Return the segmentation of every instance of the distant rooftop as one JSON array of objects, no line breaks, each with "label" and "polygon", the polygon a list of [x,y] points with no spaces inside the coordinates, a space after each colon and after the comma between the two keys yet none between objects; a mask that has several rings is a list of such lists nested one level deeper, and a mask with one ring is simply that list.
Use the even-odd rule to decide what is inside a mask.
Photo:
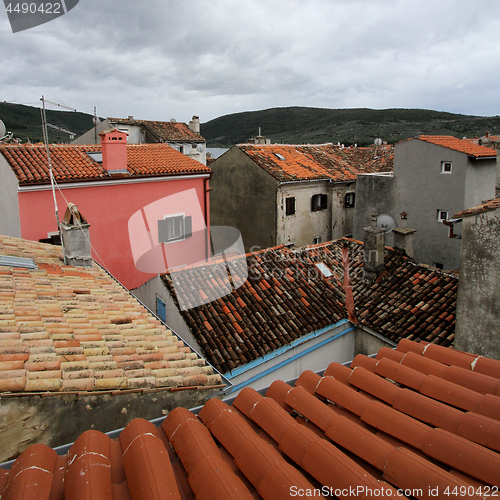
[{"label": "distant rooftop", "polygon": [[452,136],[444,136],[422,135],[418,137],[418,139],[427,142],[448,148],[466,154],[475,158],[492,158],[496,157],[496,150],[476,144],[464,139],[459,139]]}]

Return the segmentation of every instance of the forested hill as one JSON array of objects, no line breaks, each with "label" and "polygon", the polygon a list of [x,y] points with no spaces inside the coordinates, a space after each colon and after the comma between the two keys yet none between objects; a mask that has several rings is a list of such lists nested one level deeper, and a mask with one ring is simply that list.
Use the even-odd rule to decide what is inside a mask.
[{"label": "forested hill", "polygon": [[[500,116],[482,117],[419,109],[395,109],[377,110],[361,108],[357,109],[330,109],[299,107],[286,107],[225,115],[201,124],[201,133],[207,140],[209,147],[229,147],[235,144],[245,142],[251,137],[258,135],[260,126],[263,135],[275,143],[311,143],[338,142],[348,145],[356,143],[360,146],[372,144],[375,138],[379,137],[390,143],[424,134],[452,135],[459,138],[482,136],[488,131],[495,135],[500,135]],[[4,102],[0,102],[0,118],[6,126],[7,130],[14,132],[14,137],[26,141],[38,142],[42,140],[40,108]],[[47,122],[74,133],[78,136],[93,128],[92,115],[78,112],[47,110]],[[49,129],[50,143],[69,143],[70,139],[68,134],[54,129]],[[146,120],[150,117],[139,117]]]},{"label": "forested hill", "polygon": [[207,140],[209,147],[229,147],[237,143],[246,142],[250,137],[258,135],[260,126],[263,135],[274,143],[287,143],[291,144],[308,143],[340,142],[348,145],[356,143],[360,146],[372,144],[375,138],[379,137],[390,144],[423,134],[450,135],[460,138],[482,136],[488,131],[495,135],[500,135],[500,116],[484,117],[472,116],[420,109],[394,109],[378,110],[361,108],[357,109],[330,109],[299,107],[288,107],[232,114],[219,117],[201,125],[201,133]]}]

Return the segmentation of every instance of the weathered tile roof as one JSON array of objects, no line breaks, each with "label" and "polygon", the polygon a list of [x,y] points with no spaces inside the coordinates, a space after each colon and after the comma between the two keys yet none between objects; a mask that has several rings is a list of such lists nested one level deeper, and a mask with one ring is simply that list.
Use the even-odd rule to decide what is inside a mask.
[{"label": "weathered tile roof", "polygon": [[427,142],[448,148],[466,154],[475,158],[486,158],[490,157],[492,158],[496,157],[496,151],[490,148],[476,144],[466,140],[456,138],[452,136],[442,136],[422,135],[418,137],[418,139]]},{"label": "weathered tile roof", "polygon": [[0,236],[0,254],[34,259],[38,269],[29,269],[0,266],[0,393],[52,392],[57,391],[72,392],[153,388],[213,386],[221,383],[220,375],[214,374],[211,367],[146,310],[131,294],[99,267],[86,268],[63,265],[60,247],[4,236]]},{"label": "weathered tile roof", "polygon": [[[130,177],[162,176],[169,175],[201,173],[208,173],[212,170],[199,162],[177,151],[166,144],[127,145],[127,169]],[[57,182],[66,182],[100,180],[115,178],[106,171],[101,164],[93,160],[87,153],[101,151],[101,145],[50,145],[49,149],[54,177]],[[23,144],[21,145],[0,145],[0,152],[8,162],[21,184],[50,183],[48,164],[45,146],[39,144],[33,145]]]},{"label": "weathered tile roof", "polygon": [[196,415],[183,408],[174,409],[158,427],[143,419],[135,419],[113,439],[97,431],[87,431],[80,436],[65,455],[57,456],[55,451],[42,444],[31,445],[14,463],[10,470],[0,468],[0,493],[3,498],[19,498],[28,491],[38,498],[138,498],[281,499],[295,497],[347,497],[358,498],[389,497],[413,498],[488,497],[496,495],[500,482],[500,362],[439,346],[401,341],[396,350],[382,348],[375,359],[357,355],[350,368],[333,362],[322,376],[306,370],[293,385],[280,381],[273,382],[264,396],[247,387],[230,403],[213,398]]},{"label": "weathered tile roof", "polygon": [[[248,266],[248,279],[240,286],[227,295],[212,301],[227,275],[226,263],[222,262],[170,271],[162,277],[174,300],[178,302],[178,296],[192,296],[192,303],[208,303],[183,311],[184,319],[201,347],[208,361],[221,371],[226,372],[290,343],[303,335],[335,323],[345,316],[341,294],[321,280],[313,281],[308,279],[308,266],[303,264],[299,260],[291,261],[289,252],[283,246],[248,255],[246,261],[239,259],[234,260],[236,266]],[[237,279],[245,273],[232,272]],[[191,304],[180,304],[181,308]],[[236,281],[235,286],[242,284]]]},{"label": "weathered tile roof", "polygon": [[140,120],[134,119],[134,120],[119,118],[108,118],[111,123],[138,125],[143,126],[159,140],[167,142],[170,141],[191,141],[196,142],[205,140],[201,135],[193,132],[186,123],[171,121],[167,122],[163,121]]},{"label": "weathered tile roof", "polygon": [[[342,247],[347,246],[356,317],[359,322],[396,342],[402,338],[417,339],[450,346],[454,338],[457,277],[419,265],[397,251],[386,248],[386,269],[373,284],[363,280],[363,243],[345,238],[332,242],[291,250],[284,247],[277,247],[246,256],[249,276],[243,285],[219,299],[215,287],[220,287],[220,278],[227,277],[227,270],[224,263],[191,267],[167,273],[163,279],[174,301],[178,301],[176,290],[182,290],[181,296],[192,297],[191,303],[204,304],[193,308],[190,303],[180,304],[184,319],[210,363],[224,373],[275,350],[306,334],[334,324],[347,317]],[[323,262],[334,274],[325,280],[316,265]],[[246,265],[240,259],[238,265]]]},{"label": "weathered tile roof", "polygon": [[237,147],[244,152],[261,167],[278,180],[283,182],[287,181],[329,179],[339,182],[344,181],[354,181],[357,174],[365,173],[388,172],[393,171],[393,146],[386,146],[375,148],[341,148],[332,144],[314,145],[266,145],[238,144]]},{"label": "weathered tile roof", "polygon": [[480,214],[489,211],[495,210],[500,208],[500,199],[493,199],[481,204],[462,211],[457,213],[452,217],[457,218],[462,218],[466,217]]},{"label": "weathered tile roof", "polygon": [[373,283],[364,279],[363,267],[364,245],[356,240],[343,239],[309,248],[298,250],[303,261],[307,258],[312,262],[322,262],[334,271],[335,276],[329,279],[335,286],[340,288],[343,276],[341,245],[347,245],[349,252],[349,270],[353,293],[356,319],[363,325],[369,327],[396,343],[402,338],[431,342],[446,346],[452,345],[454,339],[456,300],[459,279],[454,275],[421,265],[397,251],[386,247],[385,260],[385,269]]}]

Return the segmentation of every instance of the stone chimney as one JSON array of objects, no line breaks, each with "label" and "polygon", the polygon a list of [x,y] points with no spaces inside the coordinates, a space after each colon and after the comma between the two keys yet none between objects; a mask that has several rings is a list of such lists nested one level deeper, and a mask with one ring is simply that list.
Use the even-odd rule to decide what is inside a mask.
[{"label": "stone chimney", "polygon": [[415,229],[401,228],[393,228],[394,240],[394,248],[403,251],[409,257],[414,258],[414,235],[417,231]]},{"label": "stone chimney", "polygon": [[384,269],[385,234],[386,232],[385,228],[374,227],[366,227],[364,230],[364,270],[365,278],[370,281],[374,281]]},{"label": "stone chimney", "polygon": [[191,121],[189,123],[189,128],[192,132],[196,134],[200,134],[200,124],[199,117],[197,116],[193,116]]},{"label": "stone chimney", "polygon": [[127,173],[127,133],[114,129],[109,131],[100,133],[102,160],[102,167],[110,174],[122,174]]},{"label": "stone chimney", "polygon": [[64,217],[61,223],[61,231],[64,254],[64,260],[66,265],[77,266],[92,267],[93,260],[91,254],[91,250],[89,234],[89,225],[85,218],[79,211],[77,206],[72,203],[68,203],[67,209]]}]

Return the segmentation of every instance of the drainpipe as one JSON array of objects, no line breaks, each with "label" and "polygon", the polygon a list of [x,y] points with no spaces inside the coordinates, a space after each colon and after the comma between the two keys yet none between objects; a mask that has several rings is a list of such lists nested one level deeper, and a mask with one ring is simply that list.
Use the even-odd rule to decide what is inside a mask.
[{"label": "drainpipe", "polygon": [[348,316],[349,321],[354,324],[358,324],[358,320],[356,319],[354,311],[355,308],[352,290],[352,286],[350,281],[349,266],[349,262],[348,249],[347,245],[343,245],[341,251],[342,249],[342,254],[344,270],[344,281],[343,285],[346,298],[346,305]]},{"label": "drainpipe", "polygon": [[206,229],[205,234],[205,247],[206,261],[208,262],[210,256],[209,247],[209,228],[208,207],[208,203],[207,201],[208,197],[208,193],[213,189],[207,186],[211,178],[211,174],[210,177],[204,179],[204,216]]}]

